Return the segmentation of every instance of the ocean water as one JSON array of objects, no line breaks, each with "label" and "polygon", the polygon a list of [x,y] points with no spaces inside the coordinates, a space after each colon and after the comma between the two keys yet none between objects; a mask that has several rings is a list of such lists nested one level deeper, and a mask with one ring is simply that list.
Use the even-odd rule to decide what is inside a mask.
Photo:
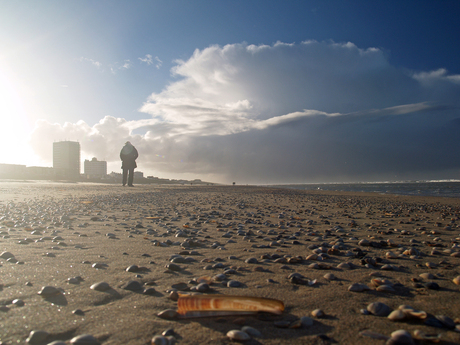
[{"label": "ocean water", "polygon": [[315,184],[295,184],[277,185],[272,187],[290,188],[294,189],[309,190],[341,191],[362,192],[372,192],[384,194],[409,195],[420,196],[434,196],[460,198],[460,180],[450,180],[446,181],[421,181],[399,182],[385,182],[363,183],[337,183]]}]

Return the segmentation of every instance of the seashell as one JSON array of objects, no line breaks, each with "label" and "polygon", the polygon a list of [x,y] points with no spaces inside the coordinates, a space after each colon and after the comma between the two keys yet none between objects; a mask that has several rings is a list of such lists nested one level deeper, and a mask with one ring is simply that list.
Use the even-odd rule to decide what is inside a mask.
[{"label": "seashell", "polygon": [[301,317],[300,319],[302,326],[307,327],[309,327],[313,325],[314,321],[311,317],[303,316],[305,317]]},{"label": "seashell", "polygon": [[104,282],[98,282],[100,283],[96,283],[90,286],[90,289],[98,291],[106,291],[110,289],[110,285],[108,283]]},{"label": "seashell", "polygon": [[31,344],[39,344],[45,342],[45,341],[48,337],[50,335],[48,332],[39,330],[32,330],[29,335],[30,336],[26,339],[26,343]]},{"label": "seashell", "polygon": [[351,266],[347,263],[344,262],[340,263],[338,266],[337,264],[337,268],[342,269],[351,269]]},{"label": "seashell", "polygon": [[374,315],[379,316],[388,316],[392,310],[391,309],[390,307],[383,303],[379,302],[373,302],[367,306],[367,310]]},{"label": "seashell", "polygon": [[229,330],[231,331],[227,332],[226,336],[232,340],[239,341],[245,341],[250,339],[251,338],[246,332],[237,330]]},{"label": "seashell", "polygon": [[381,285],[376,288],[376,291],[385,292],[394,292],[396,291],[391,285],[383,284],[385,285]]},{"label": "seashell", "polygon": [[151,341],[151,345],[169,345],[169,339],[164,336],[156,335],[158,336],[154,336]]},{"label": "seashell", "polygon": [[45,298],[48,297],[54,296],[60,294],[61,292],[60,290],[52,286],[45,286],[37,293],[40,295]]},{"label": "seashell", "polygon": [[229,315],[233,314],[265,312],[281,315],[284,310],[284,303],[278,300],[266,298],[240,296],[232,295],[180,295],[177,303],[178,307],[177,313],[182,317],[203,317],[215,315]]},{"label": "seashell", "polygon": [[256,338],[261,338],[263,336],[261,332],[258,330],[252,327],[249,326],[245,326],[240,330],[246,333],[250,336]]},{"label": "seashell", "polygon": [[412,345],[415,343],[414,342],[410,333],[404,330],[398,330],[391,333],[391,338],[387,341],[386,345]]},{"label": "seashell", "polygon": [[311,254],[307,256],[306,259],[307,260],[317,260],[318,256],[317,254]]},{"label": "seashell", "polygon": [[75,345],[100,345],[100,342],[94,336],[86,334],[87,335],[83,335],[77,336],[75,337],[70,340],[70,344]]},{"label": "seashell", "polygon": [[403,310],[399,310],[399,309],[391,312],[387,317],[392,321],[400,321],[406,319],[407,316],[406,315]]},{"label": "seashell", "polygon": [[323,277],[328,280],[336,280],[337,278],[334,274],[330,273],[328,273],[323,276]]},{"label": "seashell", "polygon": [[316,309],[311,312],[311,315],[316,318],[321,318],[325,316],[325,313],[320,309]]},{"label": "seashell", "polygon": [[419,275],[421,278],[429,280],[436,279],[436,278],[433,274],[429,273],[423,273]]},{"label": "seashell", "polygon": [[431,262],[427,262],[425,265],[429,268],[433,269],[437,267],[437,265],[435,263]]},{"label": "seashell", "polygon": [[348,291],[355,292],[361,292],[370,290],[370,289],[367,285],[358,283],[354,283],[348,287]]},{"label": "seashell", "polygon": [[371,284],[376,287],[380,286],[381,285],[388,285],[392,286],[393,284],[392,282],[387,279],[377,278],[375,278],[371,280]]},{"label": "seashell", "polygon": [[443,315],[436,315],[435,318],[441,322],[446,328],[452,329],[456,327],[454,320],[447,316]]},{"label": "seashell", "polygon": [[411,309],[402,309],[402,310],[408,317],[422,320],[427,318],[428,314],[424,311],[420,311]]},{"label": "seashell", "polygon": [[420,330],[416,330],[412,333],[414,333],[414,338],[416,339],[423,340],[427,340],[431,342],[439,342],[441,339],[441,334],[427,334]]},{"label": "seashell", "polygon": [[176,310],[171,309],[167,309],[157,314],[158,317],[165,319],[172,319],[176,318],[178,314]]},{"label": "seashell", "polygon": [[394,259],[398,258],[398,255],[396,253],[392,252],[387,252],[385,255],[387,259]]},{"label": "seashell", "polygon": [[458,277],[453,278],[453,280],[452,280],[456,285],[460,285],[460,276],[456,276]]}]

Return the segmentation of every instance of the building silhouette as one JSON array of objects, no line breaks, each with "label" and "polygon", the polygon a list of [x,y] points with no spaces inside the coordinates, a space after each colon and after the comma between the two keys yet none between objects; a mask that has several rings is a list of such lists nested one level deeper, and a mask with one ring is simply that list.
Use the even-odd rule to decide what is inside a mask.
[{"label": "building silhouette", "polygon": [[58,142],[53,142],[53,167],[56,173],[57,177],[69,179],[79,179],[80,175],[80,146],[79,142],[69,141],[62,141]]},{"label": "building silhouette", "polygon": [[91,161],[89,160],[85,160],[84,163],[84,174],[88,179],[97,178],[103,178],[107,176],[107,162],[105,161],[99,161],[94,157]]}]

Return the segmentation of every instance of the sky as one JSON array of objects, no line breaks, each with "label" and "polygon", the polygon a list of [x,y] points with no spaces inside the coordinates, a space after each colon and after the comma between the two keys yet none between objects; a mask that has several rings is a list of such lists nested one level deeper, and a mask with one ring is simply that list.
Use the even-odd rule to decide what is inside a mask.
[{"label": "sky", "polygon": [[241,0],[203,1],[156,0],[118,1],[0,0],[0,163],[34,166],[52,166],[52,143],[67,140],[80,142],[82,162],[93,157],[108,162],[108,171],[121,172],[119,154],[124,142],[129,141],[139,150],[138,169],[146,176],[175,179],[198,179],[218,183],[259,184],[391,181],[426,179],[460,179],[460,1],[393,0],[355,1],[319,0],[305,1]]}]

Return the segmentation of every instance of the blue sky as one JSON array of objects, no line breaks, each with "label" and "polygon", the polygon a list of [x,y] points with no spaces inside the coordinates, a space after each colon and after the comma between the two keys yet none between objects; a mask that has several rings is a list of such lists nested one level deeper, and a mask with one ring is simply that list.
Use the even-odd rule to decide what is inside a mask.
[{"label": "blue sky", "polygon": [[1,155],[0,163],[51,166],[52,141],[79,140],[82,147],[82,159],[95,157],[109,162],[109,170],[119,171],[118,153],[125,140],[131,140],[140,151],[139,169],[148,175],[170,178],[199,178],[220,182],[258,183],[309,182],[460,178],[459,140],[455,131],[460,128],[460,67],[458,60],[460,45],[460,3],[456,1],[79,1],[0,1],[0,120],[0,144],[17,148]]}]

